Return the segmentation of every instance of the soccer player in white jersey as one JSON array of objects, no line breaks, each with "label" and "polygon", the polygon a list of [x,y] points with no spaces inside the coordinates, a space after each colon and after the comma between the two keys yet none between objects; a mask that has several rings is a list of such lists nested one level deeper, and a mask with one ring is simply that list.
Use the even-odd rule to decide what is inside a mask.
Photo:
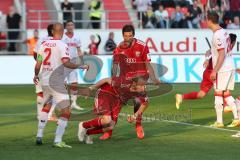
[{"label": "soccer player in white jersey", "polygon": [[[39,120],[39,115],[42,109],[43,105],[43,95],[42,88],[40,80],[36,85],[35,83],[35,90],[37,91],[35,91],[37,95],[37,117]],[[53,36],[52,34],[53,24],[49,24],[47,28],[48,35],[49,36],[45,37],[39,41],[38,42],[33,51],[34,55],[33,56],[36,61],[37,58],[37,53],[39,49],[41,44],[43,41],[51,39]],[[51,119],[51,115],[53,114],[49,114],[49,119]],[[55,108],[53,107],[50,109],[52,110]],[[54,118],[51,120],[54,120],[55,116]],[[51,104],[46,104],[49,105]]]},{"label": "soccer player in white jersey", "polygon": [[[44,100],[43,101],[44,104],[48,102],[52,98],[57,102],[57,106],[60,110],[60,116],[58,120],[58,125],[56,131],[54,143],[54,147],[65,148],[63,147],[71,148],[71,146],[67,145],[62,141],[62,137],[64,133],[71,113],[69,97],[66,89],[64,85],[64,79],[65,81],[64,72],[64,67],[73,69],[80,68],[84,69],[89,67],[84,66],[80,66],[80,64],[75,64],[70,62],[70,58],[67,45],[63,42],[61,40],[63,33],[63,26],[60,22],[53,25],[53,39],[44,41],[41,45],[38,54],[37,61],[35,67],[35,71],[34,82],[37,83],[39,79],[38,75],[42,66],[42,70],[40,79],[42,83],[43,95]],[[37,135],[36,144],[41,146],[42,142],[43,132],[48,120],[48,114],[50,110],[49,106],[44,105],[44,106],[39,116],[38,130]]]},{"label": "soccer player in white jersey", "polygon": [[231,49],[232,51],[232,46],[230,42],[229,34],[222,28],[218,25],[219,18],[218,14],[214,11],[209,11],[207,17],[207,24],[209,28],[213,31],[212,44],[212,48],[211,48],[213,68],[211,75],[210,73],[210,78],[213,82],[214,80],[215,100],[215,108],[217,117],[217,121],[213,124],[210,126],[219,128],[224,127],[223,120],[223,106],[224,98],[228,105],[232,107],[232,110],[234,118],[232,122],[228,127],[235,127],[239,125],[240,125],[240,121],[238,115],[237,106],[236,108],[235,100],[231,95],[230,89],[231,90],[233,90],[235,81],[234,80],[234,75],[235,71],[233,59]]},{"label": "soccer player in white jersey", "polygon": [[[73,21],[69,20],[66,23],[66,32],[63,36],[62,40],[68,45],[70,57],[72,61],[78,61],[80,56],[81,59],[81,63],[83,63],[83,55],[81,51],[81,44],[80,37],[76,34],[74,32],[74,25]],[[67,76],[67,81],[70,86],[71,108],[74,108],[78,110],[82,110],[84,109],[77,105],[77,96],[78,78],[78,69],[73,70],[67,69],[66,71],[68,75]]]}]

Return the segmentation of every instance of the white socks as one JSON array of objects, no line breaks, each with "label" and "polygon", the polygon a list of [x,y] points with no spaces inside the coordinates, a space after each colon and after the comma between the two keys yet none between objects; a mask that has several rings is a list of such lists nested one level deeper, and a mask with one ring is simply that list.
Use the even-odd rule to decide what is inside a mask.
[{"label": "white socks", "polygon": [[236,105],[235,100],[232,96],[229,96],[225,98],[226,103],[230,106],[232,107],[232,111],[234,118],[234,119],[238,119],[239,117],[238,118],[238,113]]},{"label": "white socks", "polygon": [[219,123],[223,123],[223,105],[217,104],[216,103],[215,107],[217,118],[217,122]]},{"label": "white socks", "polygon": [[43,98],[41,96],[37,96],[37,117],[39,121],[41,111],[43,107]]},{"label": "white socks", "polygon": [[240,120],[240,100],[238,99],[236,99],[235,102],[238,112],[238,117]]},{"label": "white socks", "polygon": [[67,127],[68,120],[64,118],[59,118],[58,123],[57,130],[56,128],[55,138],[54,142],[57,143],[62,142],[62,137],[65,131],[66,125]]},{"label": "white socks", "polygon": [[44,112],[41,111],[39,115],[39,119],[38,128],[37,137],[43,137],[43,132],[48,120],[48,113]]}]

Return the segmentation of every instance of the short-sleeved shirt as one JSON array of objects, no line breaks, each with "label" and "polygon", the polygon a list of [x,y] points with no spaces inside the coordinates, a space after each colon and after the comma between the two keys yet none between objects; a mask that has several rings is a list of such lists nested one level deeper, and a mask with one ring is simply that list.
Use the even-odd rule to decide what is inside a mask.
[{"label": "short-sleeved shirt", "polygon": [[70,37],[66,34],[64,34],[62,40],[65,44],[66,43],[69,49],[70,58],[72,59],[73,58],[78,57],[77,48],[82,46],[81,45],[80,37],[75,34],[74,33],[72,37]]},{"label": "short-sleeved shirt", "polygon": [[[41,77],[42,85],[50,85],[49,82],[52,74],[55,72],[55,79],[63,84],[64,82],[65,77],[64,76],[64,71],[63,62],[61,62],[65,59],[70,59],[68,48],[66,44],[60,40],[47,40],[42,43],[38,52],[38,61],[41,61],[42,63],[42,68]],[[62,66],[62,69],[59,67]],[[57,69],[57,73],[56,71]]]},{"label": "short-sleeved shirt", "polygon": [[143,73],[147,72],[146,62],[150,62],[151,60],[148,56],[149,50],[147,44],[137,39],[134,39],[130,47],[126,47],[125,43],[123,42],[114,50],[113,55],[113,63],[118,63],[120,67],[120,76],[125,76],[132,75],[138,72],[142,72]]},{"label": "short-sleeved shirt", "polygon": [[221,28],[217,30],[213,33],[212,44],[212,50],[211,48],[212,57],[213,69],[216,65],[219,54],[218,52],[224,49],[225,57],[224,61],[219,71],[220,72],[224,72],[234,70],[234,61],[233,61],[231,44],[230,40],[229,35],[224,29]]}]

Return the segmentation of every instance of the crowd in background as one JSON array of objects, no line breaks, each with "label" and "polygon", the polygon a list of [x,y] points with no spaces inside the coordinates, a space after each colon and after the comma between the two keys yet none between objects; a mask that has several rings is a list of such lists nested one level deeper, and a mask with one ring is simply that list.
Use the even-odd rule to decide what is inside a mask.
[{"label": "crowd in background", "polygon": [[217,11],[220,17],[220,21],[219,22],[223,28],[234,29],[240,29],[239,16],[240,18],[240,0],[133,0],[132,3],[133,8],[137,10],[138,14],[138,18],[140,22],[139,26],[141,26],[144,28],[206,28],[206,15],[207,11],[212,10]]}]

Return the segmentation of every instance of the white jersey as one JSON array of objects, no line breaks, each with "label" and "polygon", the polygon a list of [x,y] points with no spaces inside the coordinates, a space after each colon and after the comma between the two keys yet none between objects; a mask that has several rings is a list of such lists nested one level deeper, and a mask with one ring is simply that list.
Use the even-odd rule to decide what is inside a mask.
[{"label": "white jersey", "polygon": [[44,41],[49,40],[54,38],[49,36],[47,37],[41,38],[41,40],[39,40],[34,48],[34,50],[33,51],[37,53],[39,51],[40,47],[43,42]]},{"label": "white jersey", "polygon": [[[62,61],[64,59],[69,59],[70,57],[68,52],[68,48],[66,44],[60,40],[45,40],[41,45],[39,50],[38,55],[42,61],[42,71],[41,76],[40,78],[43,86],[50,85],[59,85],[57,84],[50,84],[49,82],[53,80],[55,82],[63,85],[65,77],[64,76],[64,67]],[[51,74],[54,73],[53,75]],[[53,77],[54,74],[54,79]]]},{"label": "white jersey", "polygon": [[62,41],[68,45],[70,57],[71,59],[77,57],[78,57],[77,48],[77,47],[81,47],[81,44],[80,37],[75,34],[74,33],[72,37],[70,37],[65,33],[63,36]]},{"label": "white jersey", "polygon": [[233,61],[231,44],[230,40],[229,35],[225,30],[221,28],[213,33],[212,43],[212,47],[211,51],[212,55],[213,68],[214,68],[217,62],[218,57],[218,53],[220,50],[224,50],[225,56],[225,58],[221,68],[220,68],[219,72],[223,72],[230,71],[234,70],[234,61]]}]

